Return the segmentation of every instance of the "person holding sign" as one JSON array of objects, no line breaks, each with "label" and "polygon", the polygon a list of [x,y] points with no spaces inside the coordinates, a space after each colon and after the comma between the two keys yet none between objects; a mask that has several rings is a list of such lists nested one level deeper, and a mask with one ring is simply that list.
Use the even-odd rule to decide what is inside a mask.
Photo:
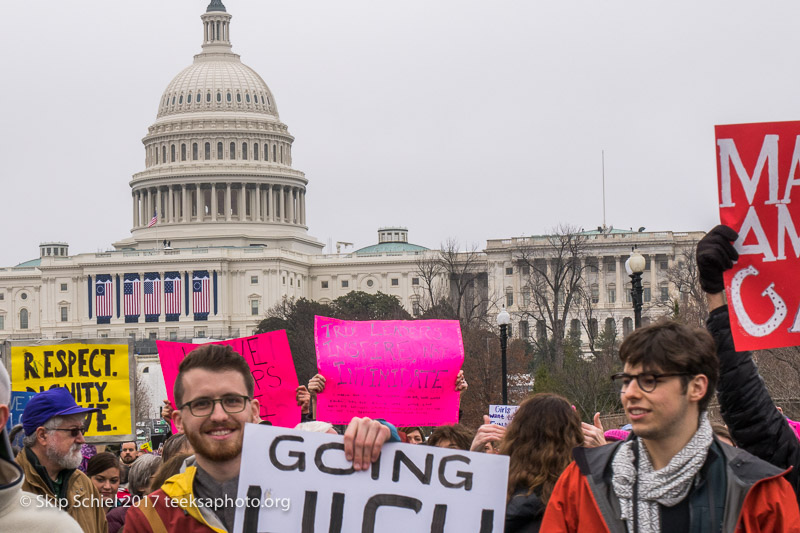
[{"label": "person holding sign", "polygon": [[[176,427],[186,435],[196,454],[187,460],[181,473],[167,480],[161,488],[146,497],[127,512],[125,533],[173,531],[188,533],[203,531],[230,532],[233,528],[245,423],[250,423],[257,417],[260,407],[258,400],[254,398],[255,382],[247,362],[229,346],[206,344],[190,352],[180,363],[174,385],[175,411],[171,414]],[[354,418],[345,432],[345,455],[356,470],[366,470],[379,456],[382,445],[389,437],[389,429],[375,420]],[[197,505],[198,501],[224,502],[213,506]]]},{"label": "person holding sign", "polygon": [[81,447],[85,442],[83,435],[86,431],[86,414],[100,409],[79,407],[67,389],[57,387],[37,394],[29,401],[23,413],[23,425],[25,433],[24,448],[16,458],[25,475],[23,489],[38,495],[37,502],[47,502],[66,510],[80,525],[86,533],[105,533],[108,529],[100,493],[86,474],[77,469],[82,460]]},{"label": "person holding sign", "polygon": [[719,364],[713,339],[708,331],[665,320],[635,330],[624,339],[619,352],[624,371],[611,377],[619,389],[623,407],[632,427],[632,435],[628,440],[594,448],[576,448],[573,453],[575,461],[569,465],[555,485],[543,518],[542,530],[550,532],[623,531],[647,532],[708,531],[800,532],[800,511],[789,483],[782,477],[786,472],[740,449],[721,443],[714,435],[706,412],[719,376]]},{"label": "person holding sign", "polygon": [[724,285],[723,272],[731,268],[738,258],[738,254],[732,243],[738,238],[737,232],[726,226],[716,226],[697,244],[697,260],[701,286],[706,293],[709,312],[707,326],[716,342],[720,366],[719,400],[721,413],[735,442],[750,453],[781,468],[793,468],[786,477],[800,499],[800,442],[784,416],[774,405],[749,351],[737,352],[734,346],[728,309],[723,296]]}]

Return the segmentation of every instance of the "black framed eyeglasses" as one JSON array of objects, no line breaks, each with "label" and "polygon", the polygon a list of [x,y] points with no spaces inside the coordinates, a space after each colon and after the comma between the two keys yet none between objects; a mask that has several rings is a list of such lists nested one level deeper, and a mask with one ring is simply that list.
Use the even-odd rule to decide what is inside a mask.
[{"label": "black framed eyeglasses", "polygon": [[178,408],[181,409],[188,407],[192,415],[198,417],[210,416],[214,410],[215,404],[219,403],[227,414],[235,414],[241,412],[245,409],[247,402],[251,399],[247,396],[241,395],[226,395],[218,399],[206,398],[199,398],[185,403]]},{"label": "black framed eyeglasses", "polygon": [[636,375],[624,373],[618,373],[611,376],[612,381],[619,392],[624,393],[631,381],[635,378],[639,388],[644,392],[650,393],[654,391],[658,383],[659,379],[668,377],[685,376],[693,376],[694,374],[683,372],[661,373],[644,372]]},{"label": "black framed eyeglasses", "polygon": [[80,435],[84,435],[88,431],[88,427],[82,426],[83,427],[63,428],[46,428],[47,430],[52,431],[56,431],[69,432],[71,438],[76,438]]}]

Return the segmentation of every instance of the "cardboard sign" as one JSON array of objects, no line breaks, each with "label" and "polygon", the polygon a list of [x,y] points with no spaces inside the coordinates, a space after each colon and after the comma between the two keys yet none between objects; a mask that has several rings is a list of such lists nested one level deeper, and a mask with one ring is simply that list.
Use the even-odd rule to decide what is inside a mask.
[{"label": "cardboard sign", "polygon": [[384,444],[380,457],[369,470],[356,472],[344,456],[343,436],[306,432],[249,424],[245,428],[242,460],[237,497],[234,532],[269,532],[273,533],[324,532],[404,533],[421,531],[444,532],[502,532],[504,527],[506,485],[508,481],[508,457],[426,446],[395,443]]},{"label": "cardboard sign", "polygon": [[[255,398],[259,400],[261,418],[270,421],[274,426],[293,427],[300,422],[301,411],[295,397],[298,381],[285,330],[281,330],[248,337],[210,343],[228,346],[244,357],[249,366],[255,382]],[[169,401],[175,406],[173,388],[180,363],[189,352],[203,345],[199,344],[156,341]]]},{"label": "cardboard sign", "polygon": [[60,344],[12,343],[10,350],[12,391],[40,392],[56,387],[63,387],[69,390],[78,405],[85,407],[99,407],[101,412],[87,414],[88,431],[85,435],[90,442],[115,442],[131,438],[133,433],[133,415],[134,411],[132,370],[133,358],[126,340],[116,343],[104,338],[105,344],[95,340],[78,341],[72,340]]},{"label": "cardboard sign", "polygon": [[716,133],[720,220],[740,233],[735,246],[741,256],[734,268],[724,273],[734,341],[738,351],[800,345],[800,285],[797,281],[797,274],[800,270],[800,238],[797,233],[800,220],[800,122],[770,123],[717,126]]},{"label": "cardboard sign", "polygon": [[337,424],[346,424],[355,416],[385,419],[398,426],[436,426],[458,423],[459,393],[455,391],[456,377],[463,363],[464,354],[459,321],[435,320],[411,321],[347,321],[317,316],[315,320],[315,341],[318,370],[326,379],[325,389],[317,398],[317,419]]},{"label": "cardboard sign", "polygon": [[506,428],[511,422],[519,406],[497,405],[490,405],[489,416],[492,424],[498,425]]},{"label": "cardboard sign", "polygon": [[9,406],[9,418],[6,424],[7,431],[10,432],[15,425],[22,423],[22,417],[24,409],[30,399],[36,394],[35,392],[21,391],[12,391]]}]

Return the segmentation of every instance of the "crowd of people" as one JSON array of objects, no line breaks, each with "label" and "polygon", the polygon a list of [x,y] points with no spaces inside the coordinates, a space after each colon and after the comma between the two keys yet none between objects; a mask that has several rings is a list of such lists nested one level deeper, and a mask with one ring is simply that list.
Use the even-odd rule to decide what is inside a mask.
[{"label": "crowd of people", "polygon": [[[508,456],[508,484],[495,488],[506,496],[505,532],[755,532],[800,532],[800,440],[794,426],[772,402],[750,353],[735,351],[723,291],[723,273],[738,257],[732,243],[738,236],[729,227],[717,226],[697,246],[698,269],[710,312],[706,331],[665,319],[629,333],[619,349],[623,371],[613,376],[629,424],[604,431],[597,414],[593,424],[583,423],[567,398],[544,392],[523,400],[507,428],[492,424],[487,416],[475,432],[459,424],[431,428],[394,426],[390,421],[356,417],[344,428],[313,418],[313,398],[325,390],[325,378],[318,374],[296,392],[304,417],[296,429],[344,435],[344,454],[355,470],[366,470],[378,458],[385,442],[400,442]],[[28,402],[23,415],[24,447],[15,454],[0,445],[0,523],[10,531],[19,529],[98,532],[233,531],[235,509],[230,506],[212,507],[192,505],[193,499],[236,499],[245,423],[261,423],[253,378],[246,361],[229,347],[209,344],[191,351],[181,363],[174,387],[174,405],[167,403],[161,413],[179,429],[158,451],[141,451],[134,442],[122,443],[118,453],[94,450],[84,442],[85,416],[94,409],[79,407],[66,389],[57,388],[37,394]],[[0,365],[0,427],[6,423],[11,386],[7,373]],[[716,393],[725,425],[711,423],[707,407]],[[458,375],[455,390],[468,389],[463,373]]]}]

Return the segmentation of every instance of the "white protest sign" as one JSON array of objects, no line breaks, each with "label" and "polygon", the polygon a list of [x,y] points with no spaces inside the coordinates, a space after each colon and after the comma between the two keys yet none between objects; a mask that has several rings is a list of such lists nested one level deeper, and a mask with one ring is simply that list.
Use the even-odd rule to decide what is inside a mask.
[{"label": "white protest sign", "polygon": [[234,531],[249,533],[308,533],[319,532],[406,533],[410,531],[430,531],[436,533],[502,533],[504,526],[509,457],[425,446],[396,443],[384,444],[380,459],[367,471],[355,472],[343,453],[343,436],[300,431],[262,425],[246,424],[237,501],[247,501],[247,505],[237,505]]},{"label": "white protest sign", "polygon": [[519,406],[497,405],[490,405],[489,414],[491,423],[501,426],[506,427],[510,424]]}]

